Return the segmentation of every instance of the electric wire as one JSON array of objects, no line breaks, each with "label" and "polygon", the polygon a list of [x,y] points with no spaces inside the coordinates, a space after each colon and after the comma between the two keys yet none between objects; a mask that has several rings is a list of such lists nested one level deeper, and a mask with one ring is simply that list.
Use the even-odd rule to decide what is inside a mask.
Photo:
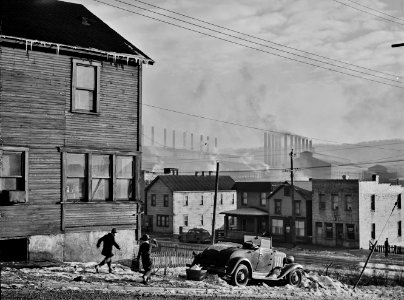
[{"label": "electric wire", "polygon": [[[245,36],[258,40],[276,45],[282,47],[310,55],[336,62],[344,64],[358,68],[382,74],[396,78],[402,77],[400,76],[369,68],[357,65],[344,61],[335,59],[307,51],[285,45],[273,41],[248,34],[226,27],[219,25],[200,19],[171,10],[139,0],[132,0],[164,11],[165,11],[196,21],[212,26],[232,32]],[[139,7],[121,0],[114,0],[114,1],[131,6],[139,8]]]},{"label": "electric wire", "polygon": [[[130,10],[117,6],[110,4],[104,2],[99,0],[91,0],[93,1],[101,3],[105,5],[139,15],[148,18],[164,23],[197,33],[213,38],[254,50],[264,53],[269,54],[290,60],[301,63],[307,65],[312,66],[326,70],[345,75],[377,83],[398,88],[404,89],[404,86],[389,83],[378,80],[365,77],[356,74],[352,74],[339,70],[333,69],[329,67],[319,65],[291,57],[265,50],[254,47],[234,41],[220,37],[209,34],[204,32],[180,25],[163,20],[150,16],[146,15]],[[368,77],[369,76],[374,77],[379,77],[379,76],[371,74],[366,73]],[[390,79],[384,78],[382,79],[389,81],[394,81]],[[340,66],[336,66],[343,69],[350,69]],[[322,62],[322,63],[331,65],[330,63]],[[360,71],[353,71],[359,73],[364,73]],[[297,56],[302,56],[297,54],[291,54]],[[278,49],[277,51],[286,52]],[[305,57],[306,59],[315,60],[309,58]],[[227,34],[221,33],[225,35]]]}]

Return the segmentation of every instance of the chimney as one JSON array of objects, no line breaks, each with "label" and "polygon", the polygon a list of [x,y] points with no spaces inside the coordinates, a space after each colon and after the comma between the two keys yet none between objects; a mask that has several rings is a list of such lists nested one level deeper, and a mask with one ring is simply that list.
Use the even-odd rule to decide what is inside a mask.
[{"label": "chimney", "polygon": [[379,181],[379,175],[375,174],[372,174],[372,181],[374,181],[378,183]]},{"label": "chimney", "polygon": [[206,175],[205,174],[205,171],[202,171],[202,176]]},{"label": "chimney", "polygon": [[196,171],[195,172],[195,176],[198,176],[198,173],[200,172]]}]

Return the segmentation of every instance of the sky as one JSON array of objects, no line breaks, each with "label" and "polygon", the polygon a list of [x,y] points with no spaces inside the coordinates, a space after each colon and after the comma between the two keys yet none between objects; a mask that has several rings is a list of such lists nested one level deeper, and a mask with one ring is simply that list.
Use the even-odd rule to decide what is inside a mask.
[{"label": "sky", "polygon": [[[91,0],[70,0],[82,4],[156,62],[143,68],[143,117],[145,145],[151,138],[151,126],[155,126],[156,138],[162,144],[163,127],[179,136],[184,132],[218,138],[219,147],[262,147],[264,130],[294,133],[313,139],[313,144],[326,142],[351,143],[365,141],[404,138],[404,47],[392,49],[391,44],[404,43],[404,0],[236,0],[144,0],[144,2],[161,8],[152,7],[135,0],[99,0],[107,4]],[[177,18],[176,20],[131,6],[125,5],[124,2]],[[189,30],[140,15],[158,19],[194,30]],[[218,122],[186,115],[195,115],[226,122]],[[208,22],[204,23],[184,16]],[[122,10],[110,5],[127,9]]]}]

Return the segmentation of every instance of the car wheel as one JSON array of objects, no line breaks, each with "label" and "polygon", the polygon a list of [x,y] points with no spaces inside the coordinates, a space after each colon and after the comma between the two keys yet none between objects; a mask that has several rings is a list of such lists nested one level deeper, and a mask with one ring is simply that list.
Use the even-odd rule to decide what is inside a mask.
[{"label": "car wheel", "polygon": [[300,285],[302,281],[302,273],[300,269],[296,269],[292,271],[287,275],[287,283],[293,286],[297,286],[296,287],[300,286]]},{"label": "car wheel", "polygon": [[249,270],[247,266],[243,264],[240,264],[233,273],[232,276],[232,283],[237,286],[246,286],[249,280]]}]

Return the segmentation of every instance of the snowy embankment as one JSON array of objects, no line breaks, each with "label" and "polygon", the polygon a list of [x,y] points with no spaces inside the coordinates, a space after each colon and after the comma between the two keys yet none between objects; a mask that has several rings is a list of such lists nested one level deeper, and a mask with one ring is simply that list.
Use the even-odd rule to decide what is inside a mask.
[{"label": "snowy embankment", "polygon": [[97,290],[105,292],[117,292],[135,295],[153,294],[170,295],[191,295],[219,297],[228,296],[234,298],[253,297],[262,298],[273,298],[284,299],[288,298],[299,299],[318,298],[327,299],[404,299],[404,287],[378,287],[368,286],[355,289],[329,277],[320,275],[314,271],[304,277],[301,287],[297,288],[287,285],[276,285],[258,282],[243,288],[230,285],[216,275],[210,274],[202,281],[191,281],[186,279],[185,267],[161,269],[156,270],[156,274],[152,277],[152,281],[146,286],[141,283],[141,273],[134,272],[128,267],[121,265],[114,265],[114,272],[109,274],[106,267],[99,273],[95,273],[95,263],[67,263],[56,267],[15,269],[11,268],[3,268],[1,274],[1,290],[22,289],[79,290]]}]

